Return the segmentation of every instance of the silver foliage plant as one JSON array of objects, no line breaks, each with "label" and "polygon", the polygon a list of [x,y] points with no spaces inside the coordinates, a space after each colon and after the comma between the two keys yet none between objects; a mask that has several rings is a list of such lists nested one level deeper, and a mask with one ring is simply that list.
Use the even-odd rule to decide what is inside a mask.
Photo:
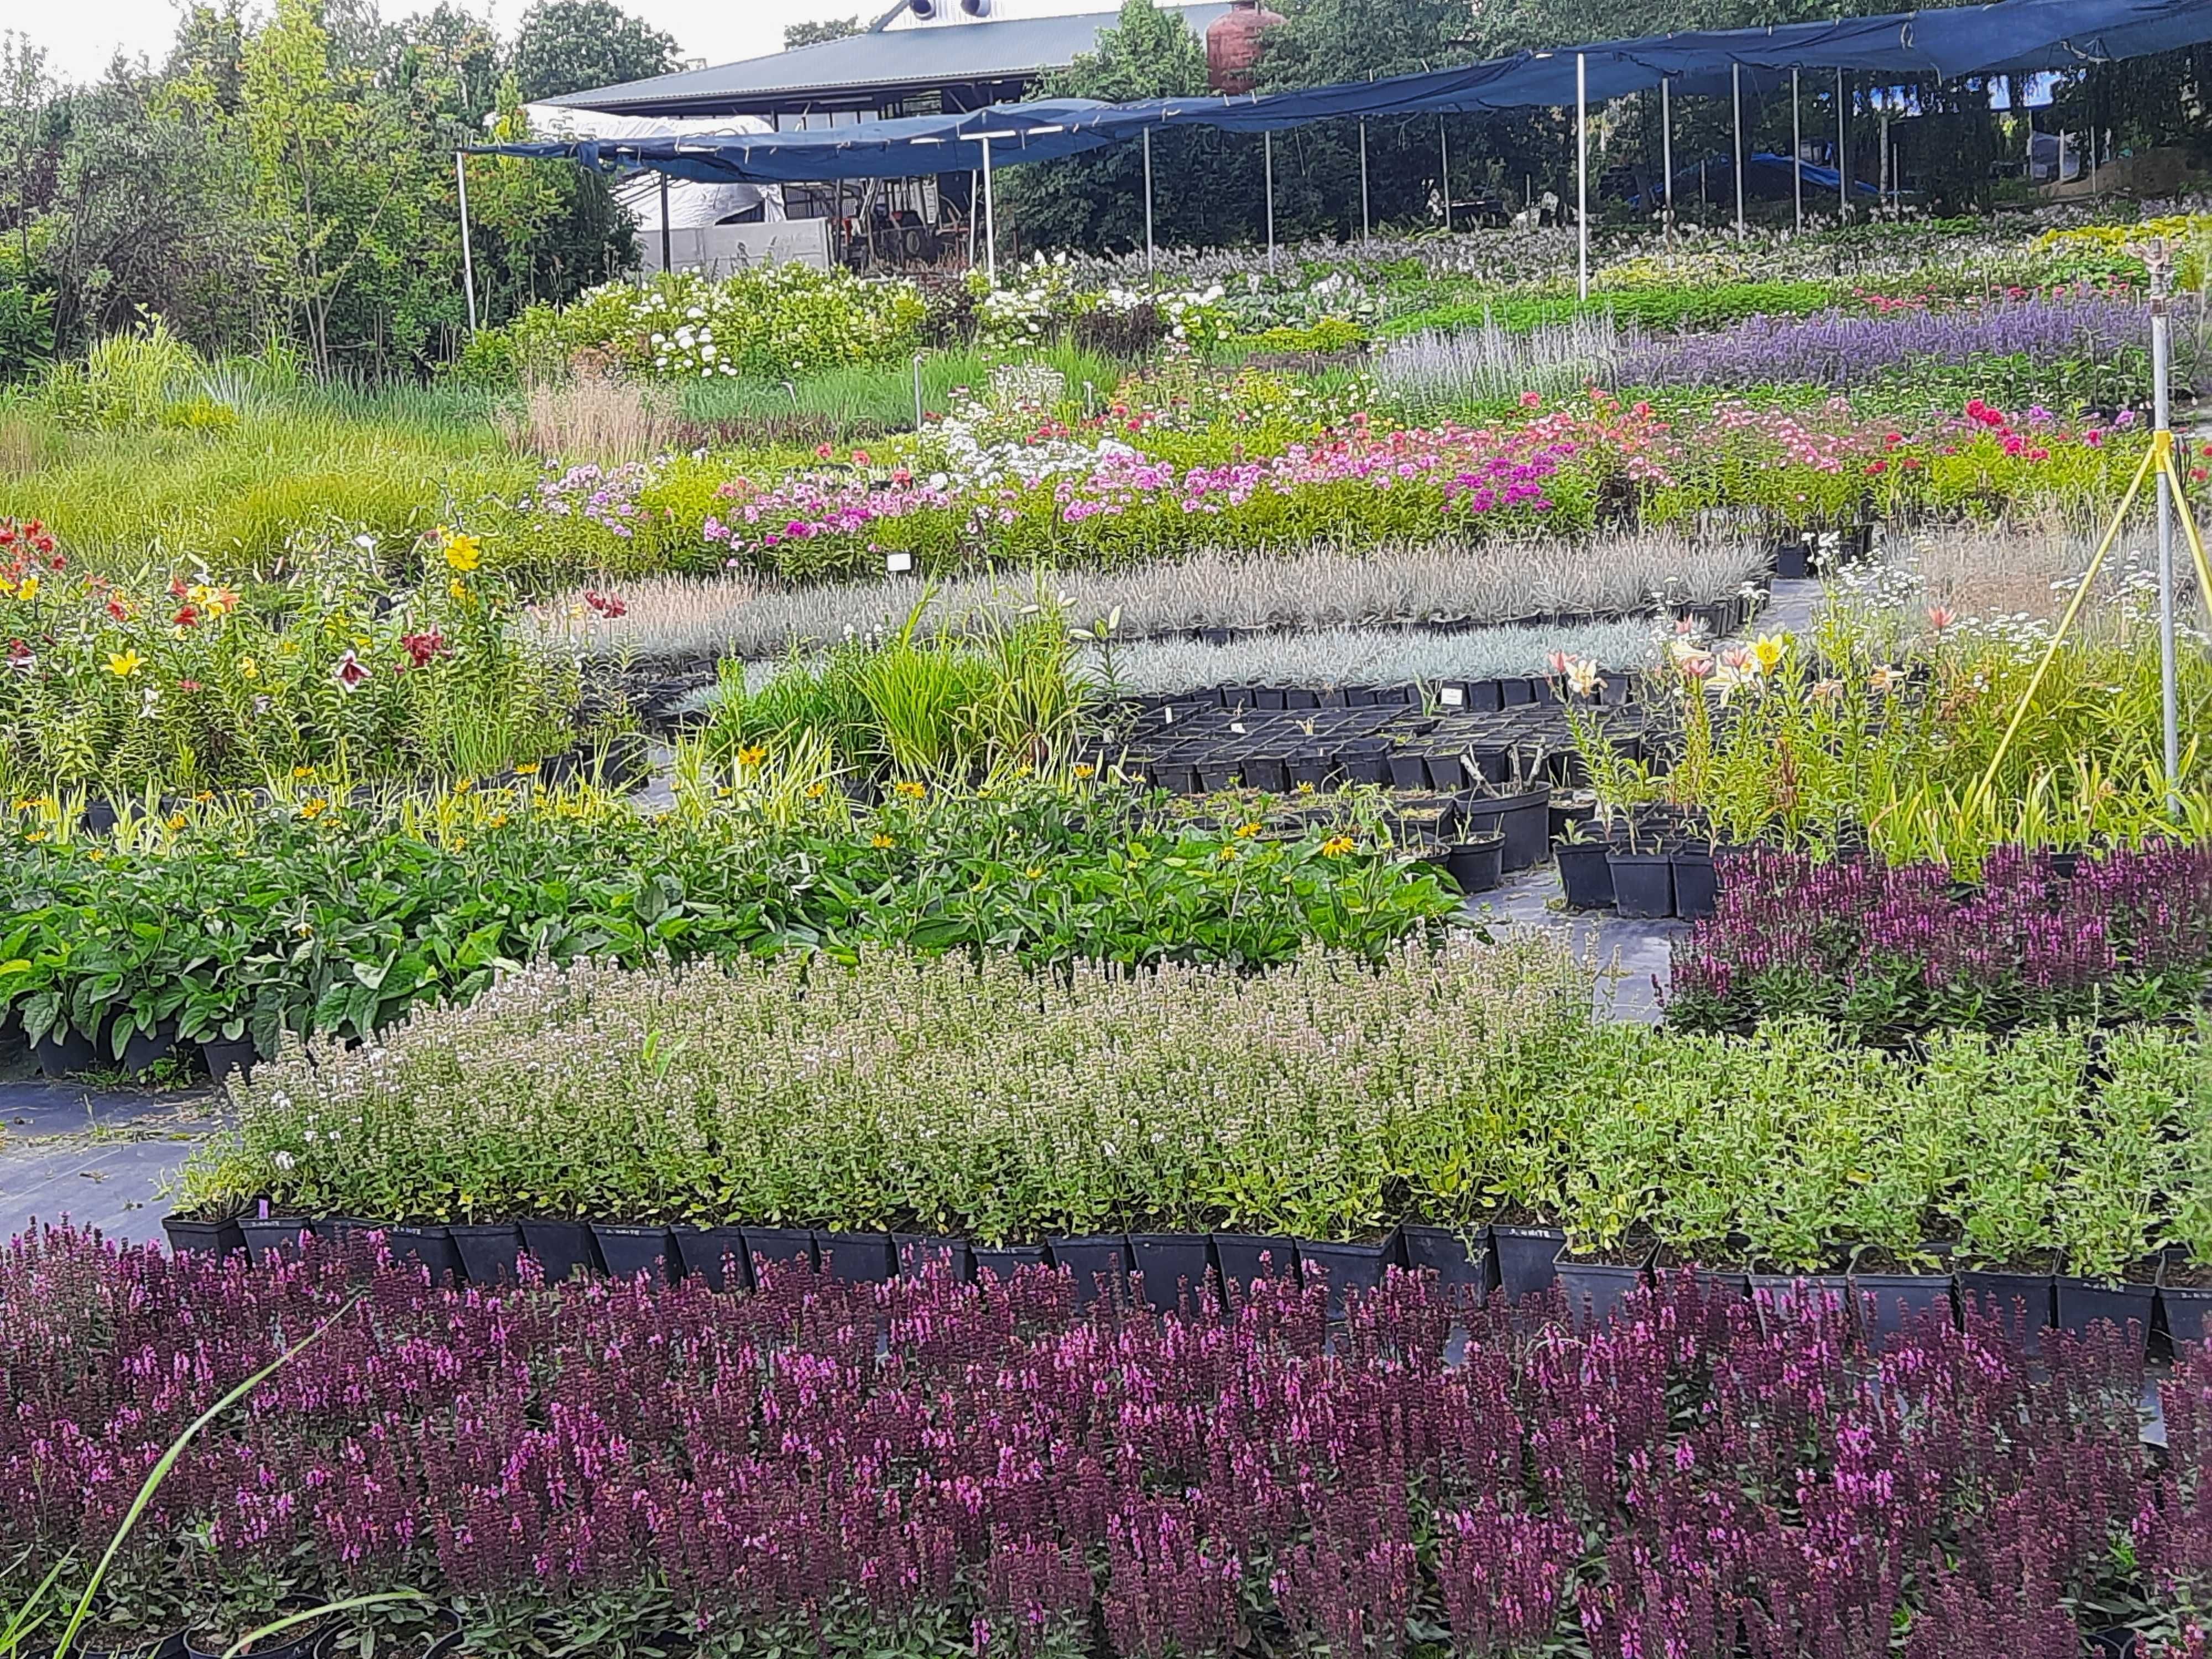
[{"label": "silver foliage plant", "polygon": [[[1496,623],[1553,612],[1641,614],[1665,603],[1707,604],[1734,595],[1759,573],[1764,554],[1751,541],[1638,532],[1571,544],[1388,545],[1359,553],[1325,545],[1281,555],[1202,553],[1179,563],[1115,572],[1067,572],[954,579],[938,585],[918,634],[959,631],[981,611],[1049,600],[1079,626],[1118,613],[1115,637],[1128,642],[1207,629],[1316,630],[1413,623]],[[912,577],[787,589],[735,576],[706,580],[659,577],[621,586],[622,615],[607,617],[577,596],[536,612],[541,628],[593,654],[674,662],[725,656],[763,661],[900,627],[924,593]]]}]

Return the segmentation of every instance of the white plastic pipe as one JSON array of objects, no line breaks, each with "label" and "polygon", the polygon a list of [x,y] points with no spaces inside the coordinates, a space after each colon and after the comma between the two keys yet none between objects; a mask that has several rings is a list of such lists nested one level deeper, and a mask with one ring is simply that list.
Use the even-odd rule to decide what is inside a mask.
[{"label": "white plastic pipe", "polygon": [[1791,74],[1792,100],[1792,155],[1795,227],[1801,233],[1803,228],[1803,184],[1800,91],[1800,71],[1793,67]]},{"label": "white plastic pipe", "polygon": [[985,135],[981,138],[982,192],[986,222],[985,249],[988,279],[995,286],[996,269],[996,225],[992,169],[991,137]]},{"label": "white plastic pipe", "polygon": [[1144,187],[1144,210],[1147,274],[1153,274],[1156,265],[1154,228],[1152,150],[1151,129],[1147,127],[1142,132]]},{"label": "white plastic pipe", "polygon": [[455,159],[464,272],[464,284],[470,333],[473,336],[478,329],[477,308],[473,283],[472,259],[464,155],[457,150]]},{"label": "white plastic pipe", "polygon": [[1577,144],[1578,296],[1587,301],[1589,290],[1588,207],[1587,82],[1586,55],[1577,53]]},{"label": "white plastic pipe", "polygon": [[1358,123],[1359,142],[1363,246],[1371,244],[1371,221],[1369,185],[1368,135],[1366,120],[1363,117]]},{"label": "white plastic pipe", "polygon": [[1741,64],[1735,62],[1732,66],[1733,117],[1735,151],[1735,229],[1740,240],[1747,234],[1745,206],[1745,172],[1747,162],[1744,141]]},{"label": "white plastic pipe", "polygon": [[1271,274],[1276,270],[1276,245],[1274,212],[1272,134],[1263,131],[1263,161],[1266,201],[1266,232],[1268,269]]}]

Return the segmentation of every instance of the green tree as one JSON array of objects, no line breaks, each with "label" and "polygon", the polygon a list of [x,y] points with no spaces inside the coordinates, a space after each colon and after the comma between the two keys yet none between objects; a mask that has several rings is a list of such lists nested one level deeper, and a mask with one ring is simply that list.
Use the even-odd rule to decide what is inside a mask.
[{"label": "green tree", "polygon": [[607,0],[538,0],[521,17],[513,62],[525,101],[536,101],[578,91],[651,77],[672,72],[678,64],[676,40]]},{"label": "green tree", "polygon": [[[1144,245],[1143,161],[1140,147],[1133,142],[1073,158],[1011,168],[999,178],[996,201],[1001,211],[1029,245],[1128,249]],[[1260,208],[1260,140],[1202,129],[1163,131],[1153,137],[1155,237],[1164,246],[1215,244],[1249,237]],[[1041,82],[1031,96],[1090,98],[1115,102],[1205,93],[1207,89],[1205,45],[1176,10],[1161,9],[1152,0],[1124,0],[1115,24],[1099,31],[1096,49]]]},{"label": "green tree", "polygon": [[800,21],[785,26],[783,32],[783,47],[787,51],[853,36],[860,32],[860,18],[854,16],[842,19]]}]

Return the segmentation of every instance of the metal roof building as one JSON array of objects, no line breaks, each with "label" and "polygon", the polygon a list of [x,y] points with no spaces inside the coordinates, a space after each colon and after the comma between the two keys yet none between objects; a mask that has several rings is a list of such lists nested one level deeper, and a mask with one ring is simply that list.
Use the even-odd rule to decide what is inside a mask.
[{"label": "metal roof building", "polygon": [[[1115,11],[974,19],[955,15],[924,21],[904,3],[860,33],[772,55],[568,94],[550,103],[631,116],[755,115],[781,125],[842,124],[863,118],[973,109],[1018,100],[1039,77],[1095,49],[1099,32],[1116,21]],[[1231,9],[1224,0],[1176,8],[1200,38],[1212,21]]]}]

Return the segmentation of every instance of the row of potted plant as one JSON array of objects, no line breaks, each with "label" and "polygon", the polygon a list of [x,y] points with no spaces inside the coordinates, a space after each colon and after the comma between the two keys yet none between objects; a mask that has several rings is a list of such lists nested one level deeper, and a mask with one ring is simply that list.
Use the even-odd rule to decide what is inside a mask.
[{"label": "row of potted plant", "polygon": [[748,1297],[637,1281],[450,1292],[359,1242],[257,1270],[60,1232],[17,1240],[0,1259],[0,1587],[26,1593],[52,1570],[71,1603],[148,1469],[210,1400],[313,1331],[314,1340],[179,1455],[98,1586],[90,1637],[101,1647],[185,1631],[204,1652],[287,1606],[410,1592],[331,1617],[358,1651],[420,1653],[426,1600],[486,1659],[553,1651],[665,1652],[711,1659],[789,1646],[837,1654],[951,1649],[1136,1659],[1281,1650],[1392,1659],[1444,1643],[1469,1656],[1798,1654],[1828,1640],[1920,1658],[1984,1650],[1992,1630],[2033,1636],[2014,1651],[2072,1659],[2087,1637],[2167,1636],[2197,1652],[2190,1616],[2212,1582],[2212,1531],[2201,1492],[2212,1377],[2191,1358],[2162,1387],[2170,1455],[2155,1459],[2139,1438],[2140,1364],[2109,1343],[2057,1344],[2035,1363],[1991,1322],[1913,1322],[1875,1358],[1817,1300],[1729,1298],[1681,1277],[1635,1296],[1632,1317],[1590,1326],[1480,1311],[1412,1277],[1352,1297],[1332,1340],[1321,1287],[1261,1279],[1225,1321],[1077,1304],[1068,1279],[1036,1271],[978,1288],[940,1271],[866,1286],[774,1272]]},{"label": "row of potted plant", "polygon": [[1039,981],[1014,960],[870,953],[852,967],[817,958],[644,973],[598,963],[514,975],[465,1009],[425,1012],[357,1052],[327,1043],[259,1069],[238,1091],[239,1127],[187,1168],[185,1206],[199,1217],[356,1218],[372,1223],[600,1221],[961,1237],[990,1248],[1117,1232],[1248,1233],[1329,1243],[1378,1240],[1400,1222],[1458,1229],[1527,1221],[1561,1228],[1578,1256],[1640,1261],[1654,1244],[1717,1269],[1832,1273],[1870,1257],[1948,1270],[2022,1267],[2148,1284],[2166,1246],[2212,1265],[2212,1174],[2201,1166],[2212,1090],[2199,1032],[2157,1027],[1935,1035],[1914,1054],[1859,1048],[1815,1020],[1771,1024],[1746,1038],[1618,1025],[1591,1016],[1587,980],[1554,943],[1403,946],[1377,967],[1321,951],[1259,976],[1216,968],[1084,969]]},{"label": "row of potted plant", "polygon": [[1010,947],[1039,966],[1078,960],[1277,962],[1314,941],[1376,951],[1434,923],[1455,903],[1437,878],[1397,862],[1353,813],[1294,837],[1255,842],[1160,818],[1127,790],[1033,781],[975,795],[909,781],[887,787],[878,805],[857,808],[830,784],[752,759],[727,793],[694,793],[658,816],[588,789],[544,791],[526,778],[394,805],[295,793],[266,806],[193,806],[167,818],[129,818],[110,836],[33,830],[0,869],[0,994],[8,1016],[56,1072],[129,1057],[143,1066],[173,1043],[238,1044],[272,1055],[288,1033],[362,1037],[422,1002],[465,1000],[522,963],[592,957],[631,963],[808,951],[848,954],[865,942],[901,939],[925,951]]},{"label": "row of potted plant", "polygon": [[1674,946],[1668,1018],[1686,1028],[1739,1027],[1780,1013],[1816,1013],[1868,1037],[1942,1028],[2000,1029],[2054,1018],[2116,1020],[2163,1018],[2202,1005],[2212,980],[2212,846],[2156,843],[2082,854],[1997,848],[1982,861],[1978,880],[1962,882],[1942,863],[1890,864],[1869,857],[1818,861],[1805,854],[1756,847],[1720,854],[1717,893],[1710,916]]}]

